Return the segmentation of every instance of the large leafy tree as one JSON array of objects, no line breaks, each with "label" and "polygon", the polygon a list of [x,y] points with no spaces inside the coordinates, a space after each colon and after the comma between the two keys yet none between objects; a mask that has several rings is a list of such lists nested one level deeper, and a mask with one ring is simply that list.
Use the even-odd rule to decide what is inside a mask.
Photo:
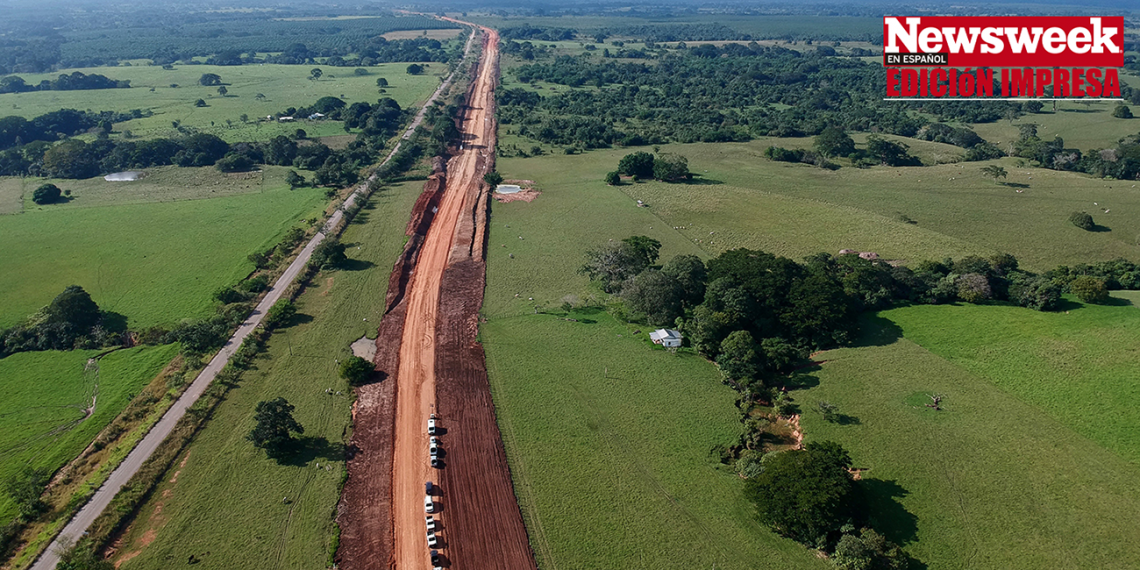
[{"label": "large leafy tree", "polygon": [[832,534],[838,532],[842,526],[851,522],[857,514],[856,490],[852,476],[848,470],[851,465],[850,455],[838,444],[833,442],[811,442],[804,449],[781,452],[765,459],[763,472],[745,483],[745,495],[755,504],[760,521],[782,535],[810,544],[821,544]]},{"label": "large leafy tree", "polygon": [[61,293],[54,298],[47,308],[49,322],[58,323],[67,323],[73,326],[77,331],[87,331],[99,322],[101,315],[99,307],[82,287],[77,285],[73,285],[68,287]]},{"label": "large leafy tree", "polygon": [[625,155],[619,162],[618,173],[630,176],[636,176],[640,178],[649,178],[653,176],[654,172],[654,158],[652,154],[641,151]]},{"label": "large leafy tree", "polygon": [[622,288],[622,296],[634,310],[645,314],[650,323],[656,325],[670,325],[681,315],[682,309],[683,289],[677,279],[661,271],[647,270],[630,279]]},{"label": "large leafy tree", "polygon": [[259,402],[256,407],[255,421],[256,425],[246,437],[257,447],[265,450],[270,457],[278,456],[287,450],[293,441],[292,433],[303,434],[304,430],[303,426],[295,420],[292,414],[295,408],[285,398],[279,397],[272,400]]},{"label": "large leafy tree", "polygon": [[827,127],[814,138],[815,150],[826,157],[847,156],[855,152],[855,144],[853,140],[843,129],[835,127]]}]

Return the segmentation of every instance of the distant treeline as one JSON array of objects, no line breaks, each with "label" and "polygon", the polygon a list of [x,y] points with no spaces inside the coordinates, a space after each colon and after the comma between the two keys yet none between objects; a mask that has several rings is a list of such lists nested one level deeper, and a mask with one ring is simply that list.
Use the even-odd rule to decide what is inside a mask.
[{"label": "distant treeline", "polygon": [[[158,65],[218,54],[251,54],[283,51],[295,44],[303,44],[317,57],[346,56],[363,52],[369,46],[382,42],[381,34],[397,30],[459,28],[454,24],[423,16],[401,16],[332,20],[326,19],[278,20],[271,14],[258,13],[196,14],[189,16],[174,11],[150,14],[140,11],[131,15],[131,27],[121,25],[122,18],[103,21],[96,25],[81,21],[70,22],[71,29],[40,25],[12,26],[0,44],[0,74],[45,72],[55,69],[116,65],[122,60],[153,59]],[[436,59],[416,59],[413,61],[440,61]],[[374,57],[378,61],[393,61]]]},{"label": "distant treeline", "polygon": [[[377,36],[360,45],[351,56],[332,50],[314,50],[301,43],[292,44],[279,54],[261,57],[256,52],[244,53],[237,50],[222,51],[209,58],[206,63],[212,65],[238,65],[264,63],[287,64],[316,64],[319,58],[326,58],[319,64],[337,67],[368,67],[382,63],[403,62],[446,62],[459,55],[462,46],[454,46],[449,50],[438,40],[423,38],[389,41]],[[157,63],[164,64],[190,60],[193,56],[183,53],[160,53],[151,58]]]},{"label": "distant treeline", "polygon": [[4,134],[6,125],[23,129],[24,133],[38,133],[45,138],[20,146],[8,144],[0,154],[0,176],[41,176],[58,178],[79,179],[125,170],[167,165],[192,166],[215,166],[224,171],[246,170],[257,164],[280,165],[315,171],[313,182],[319,185],[340,186],[356,183],[360,169],[374,163],[386,140],[397,132],[407,115],[392,98],[382,99],[375,104],[357,103],[349,106],[336,97],[324,97],[309,107],[287,111],[307,113],[323,112],[331,119],[344,121],[346,129],[359,127],[362,131],[346,149],[332,150],[324,144],[294,140],[282,135],[263,143],[228,143],[214,135],[189,132],[184,136],[140,141],[113,141],[103,136],[93,142],[71,139],[53,145],[47,141],[97,128],[101,135],[109,133],[114,119],[128,120],[131,116],[118,116],[65,110],[27,121],[18,117],[0,118],[0,135],[7,140],[20,140]]},{"label": "distant treeline", "polygon": [[0,94],[11,93],[18,93],[32,91],[55,91],[130,88],[130,80],[114,80],[98,74],[87,75],[77,71],[70,74],[60,74],[56,80],[43,80],[37,85],[28,85],[23,78],[15,75],[0,77]]}]

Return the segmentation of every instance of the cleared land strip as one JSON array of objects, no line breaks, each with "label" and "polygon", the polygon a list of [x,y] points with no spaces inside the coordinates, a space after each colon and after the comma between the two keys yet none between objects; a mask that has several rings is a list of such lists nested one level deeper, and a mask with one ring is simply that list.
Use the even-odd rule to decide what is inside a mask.
[{"label": "cleared land strip", "polygon": [[[87,503],[71,520],[32,566],[32,570],[53,570],[59,562],[61,550],[79,539],[170,433],[178,422],[206,390],[249,334],[259,326],[265,314],[279,299],[308,263],[314,250],[343,219],[345,209],[351,207],[368,192],[368,183],[376,179],[374,175],[356,189],[334,213],[318,233],[314,236],[271,288],[246,320],[182,395],[113,472]],[[454,71],[420,109],[411,126],[385,159],[382,165],[390,161],[400,149],[402,142],[410,137],[416,126],[420,124],[426,111],[449,85],[455,75]],[[472,42],[469,38],[467,46],[468,51]]]}]

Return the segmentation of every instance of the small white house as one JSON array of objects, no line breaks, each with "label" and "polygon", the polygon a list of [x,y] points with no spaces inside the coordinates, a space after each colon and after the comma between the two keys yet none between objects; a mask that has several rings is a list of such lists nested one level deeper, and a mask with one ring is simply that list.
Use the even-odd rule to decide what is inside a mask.
[{"label": "small white house", "polygon": [[668,329],[659,329],[650,333],[650,338],[653,343],[661,345],[667,348],[677,348],[681,346],[682,342],[682,335],[679,331]]},{"label": "small white house", "polygon": [[314,113],[308,116],[309,121],[310,120],[320,120],[325,119],[326,115],[322,113]]}]

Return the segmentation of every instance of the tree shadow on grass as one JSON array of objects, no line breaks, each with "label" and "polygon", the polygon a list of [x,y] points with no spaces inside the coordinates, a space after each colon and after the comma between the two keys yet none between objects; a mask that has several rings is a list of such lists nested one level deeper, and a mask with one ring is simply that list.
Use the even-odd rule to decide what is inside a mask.
[{"label": "tree shadow on grass", "polygon": [[884,480],[868,478],[858,481],[868,508],[868,524],[874,529],[892,542],[904,546],[915,541],[917,534],[917,516],[907,511],[897,499],[905,497],[910,493],[894,480]]},{"label": "tree shadow on grass", "polygon": [[310,315],[298,312],[291,316],[287,321],[277,328],[286,328],[301,324],[311,323],[314,319],[314,317]]},{"label": "tree shadow on grass", "polygon": [[860,320],[860,335],[852,345],[854,347],[888,346],[903,337],[903,331],[896,323],[876,314],[865,314]]},{"label": "tree shadow on grass", "polygon": [[280,465],[303,466],[317,460],[338,461],[344,461],[347,456],[348,449],[343,443],[335,442],[329,442],[325,437],[307,437],[303,436],[293,442],[290,448],[274,458]]},{"label": "tree shadow on grass", "polygon": [[101,311],[101,323],[104,329],[110,332],[121,333],[128,331],[128,317],[119,313],[112,311]]},{"label": "tree shadow on grass", "polygon": [[345,271],[359,271],[368,269],[375,267],[375,263],[365,260],[350,258],[339,264],[338,263],[338,268]]},{"label": "tree shadow on grass", "polygon": [[701,186],[706,185],[722,185],[725,183],[719,180],[703,177],[695,173],[691,179],[685,179],[676,181],[671,183],[680,184]]},{"label": "tree shadow on grass", "polygon": [[1091,228],[1086,231],[1097,233],[1104,233],[1113,231],[1109,227],[1099,224],[1094,224],[1092,228]]},{"label": "tree shadow on grass", "polygon": [[1110,297],[1102,304],[1109,306],[1131,306],[1134,304],[1131,299],[1125,298],[1114,297]]}]

